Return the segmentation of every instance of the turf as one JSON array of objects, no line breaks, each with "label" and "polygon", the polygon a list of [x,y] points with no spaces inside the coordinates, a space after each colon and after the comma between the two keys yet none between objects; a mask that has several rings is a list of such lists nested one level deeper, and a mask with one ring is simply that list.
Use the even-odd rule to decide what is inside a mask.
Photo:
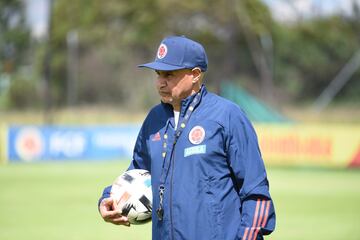
[{"label": "turf", "polygon": [[[151,224],[127,228],[113,225],[103,222],[97,210],[97,201],[103,187],[111,183],[126,167],[129,162],[123,161],[112,161],[114,162],[88,163],[77,162],[69,163],[11,164],[0,167],[0,239],[12,240],[29,239],[79,240],[106,239],[146,240],[151,238]],[[268,173],[271,186],[271,190],[277,212],[277,228],[270,238],[275,240],[318,239],[334,240],[343,239],[359,239],[360,231],[360,171],[348,170],[343,170],[292,168],[268,168]]]}]

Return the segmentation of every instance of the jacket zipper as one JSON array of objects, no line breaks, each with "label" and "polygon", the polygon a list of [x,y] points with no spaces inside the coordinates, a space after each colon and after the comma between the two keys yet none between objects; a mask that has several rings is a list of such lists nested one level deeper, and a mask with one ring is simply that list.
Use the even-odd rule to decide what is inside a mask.
[{"label": "jacket zipper", "polygon": [[173,202],[172,198],[173,196],[173,179],[174,167],[175,161],[174,156],[176,141],[175,141],[173,145],[172,153],[171,158],[171,164],[172,168],[171,170],[170,187],[170,216],[171,234],[171,239],[174,239],[173,220],[172,212]]}]

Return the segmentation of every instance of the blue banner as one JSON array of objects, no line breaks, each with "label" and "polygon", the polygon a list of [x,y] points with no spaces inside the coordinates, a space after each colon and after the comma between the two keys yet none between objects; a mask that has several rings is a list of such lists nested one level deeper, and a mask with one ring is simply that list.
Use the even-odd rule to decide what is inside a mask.
[{"label": "blue banner", "polygon": [[39,161],[62,160],[91,160],[130,159],[132,154],[137,135],[140,129],[140,125],[122,125],[118,126],[93,126],[85,127],[51,126],[9,126],[7,138],[8,146],[8,161]]}]

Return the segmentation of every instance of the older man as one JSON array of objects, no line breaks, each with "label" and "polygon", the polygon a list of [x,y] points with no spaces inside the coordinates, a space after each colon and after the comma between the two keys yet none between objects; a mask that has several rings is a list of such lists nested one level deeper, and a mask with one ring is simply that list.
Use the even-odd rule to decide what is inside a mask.
[{"label": "older man", "polygon": [[[157,74],[156,86],[162,102],[151,109],[142,126],[135,145],[133,159],[128,169],[138,168],[150,170],[152,178],[153,199],[152,230],[153,239],[166,239],[207,240],[211,239],[226,240],[245,239],[243,240],[263,239],[263,235],[269,234],[275,229],[275,212],[269,189],[266,172],[259,148],[255,131],[247,118],[237,105],[212,93],[208,92],[203,84],[203,75],[207,68],[208,60],[204,49],[201,44],[182,36],[172,36],[164,39],[158,48],[155,61],[139,66],[155,70]],[[119,214],[113,207],[113,202],[109,195],[112,186],[105,189],[99,205],[100,215],[107,221],[115,224],[130,225],[126,217]]]}]

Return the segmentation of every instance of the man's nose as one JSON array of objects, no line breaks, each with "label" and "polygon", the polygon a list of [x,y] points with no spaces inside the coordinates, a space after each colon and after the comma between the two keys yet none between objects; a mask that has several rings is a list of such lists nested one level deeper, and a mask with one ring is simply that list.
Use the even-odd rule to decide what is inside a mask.
[{"label": "man's nose", "polygon": [[159,76],[157,77],[157,81],[160,87],[161,86],[166,86],[166,82],[168,82],[165,80],[167,79],[161,76]]}]

